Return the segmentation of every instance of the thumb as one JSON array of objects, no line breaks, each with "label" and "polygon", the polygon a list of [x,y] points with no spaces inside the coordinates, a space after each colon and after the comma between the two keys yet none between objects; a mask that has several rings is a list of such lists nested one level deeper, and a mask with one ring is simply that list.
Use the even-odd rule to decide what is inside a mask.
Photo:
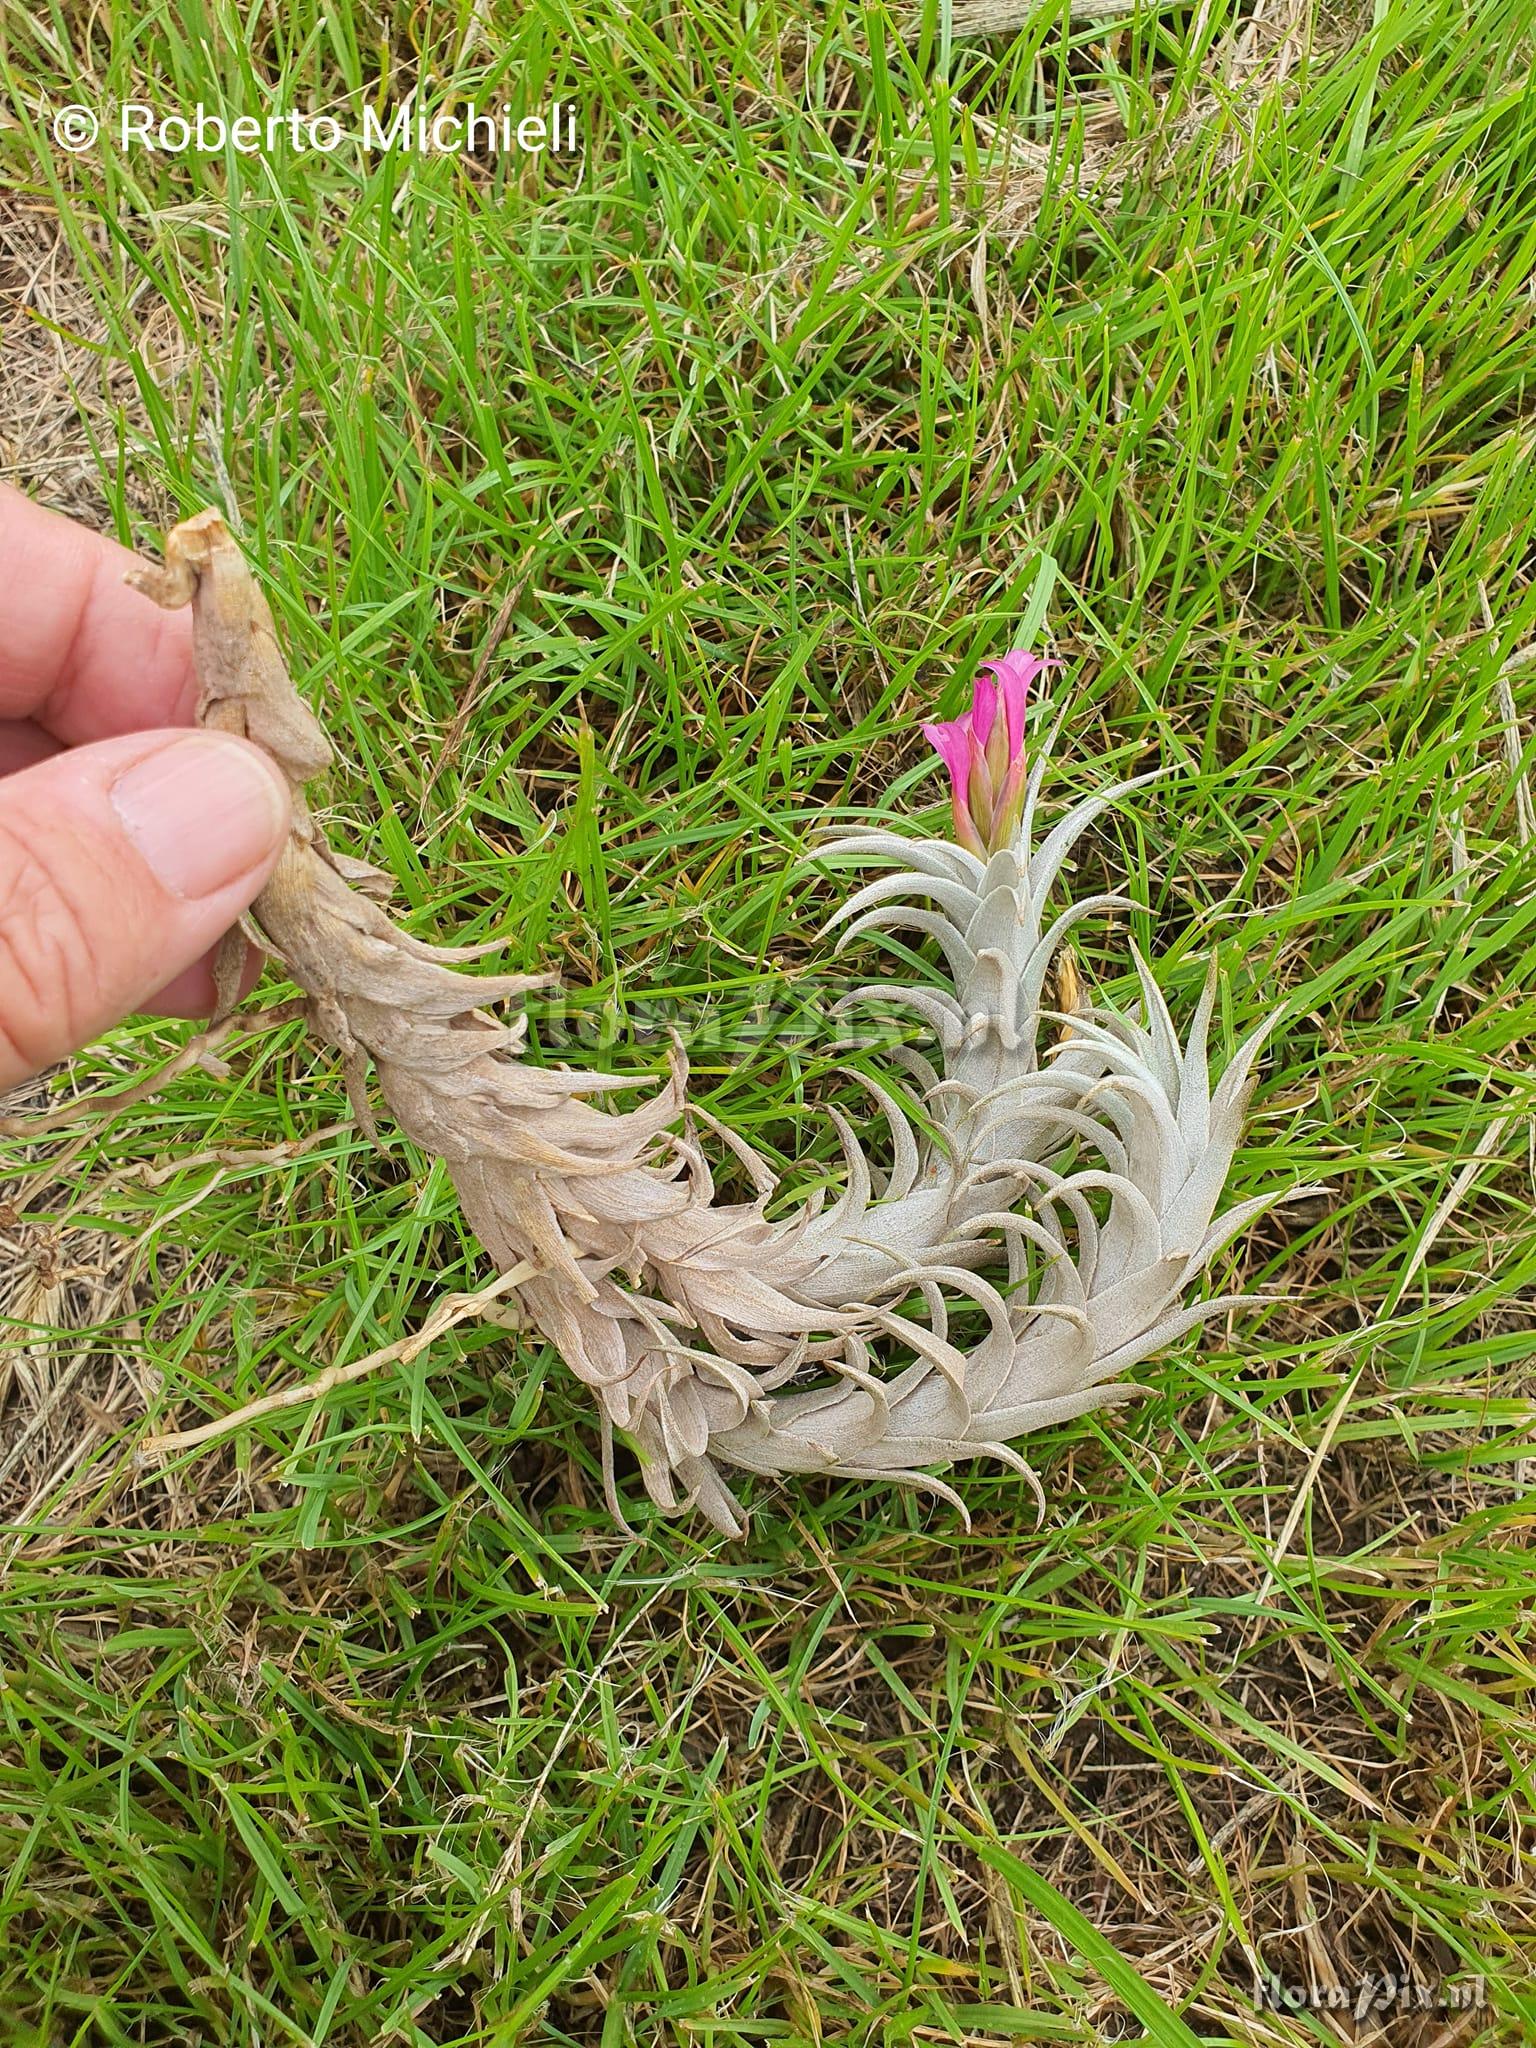
[{"label": "thumb", "polygon": [[139,733],[74,749],[0,780],[0,1090],[59,1059],[137,1008],[210,949],[252,901],[274,866],[286,836],[290,801],[279,771],[255,746],[228,734],[183,730]]}]

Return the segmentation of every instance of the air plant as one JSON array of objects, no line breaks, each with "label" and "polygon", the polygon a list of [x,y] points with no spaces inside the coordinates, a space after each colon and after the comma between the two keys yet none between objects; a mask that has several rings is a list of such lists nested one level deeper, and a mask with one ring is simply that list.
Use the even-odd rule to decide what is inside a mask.
[{"label": "air plant", "polygon": [[[294,791],[292,838],[248,922],[304,992],[310,1026],[339,1051],[355,1112],[371,1130],[368,1069],[394,1122],[449,1171],[467,1218],[500,1274],[488,1297],[507,1295],[595,1397],[610,1507],[620,1515],[611,1454],[615,1431],[634,1445],[651,1500],[668,1512],[695,1506],[728,1535],[744,1527],[729,1472],[856,1474],[927,1487],[962,1505],[935,1471],[980,1456],[1023,1467],[1012,1440],[1133,1392],[1119,1376],[1241,1298],[1189,1298],[1219,1250],[1283,1192],[1275,1189],[1218,1213],[1266,1025],[1246,1039],[1213,1085],[1206,1056],[1216,983],[1210,979],[1182,1044],[1151,971],[1138,956],[1139,1016],[1070,1000],[1058,1036],[1045,1007],[1048,975],[1074,925],[1124,899],[1102,894],[1052,912],[1051,898],[1075,842],[1135,781],[1104,789],[1039,830],[1048,748],[1025,757],[1025,693],[1045,664],[1022,651],[987,666],[966,718],[925,728],[952,776],[954,841],[877,829],[837,832],[819,846],[821,862],[881,869],[832,918],[841,940],[906,928],[935,940],[951,985],[850,989],[848,997],[904,1001],[933,1031],[936,1062],[908,1056],[925,1100],[921,1134],[886,1087],[874,1086],[892,1149],[879,1186],[858,1135],[833,1111],[847,1166],[841,1199],[770,1221],[773,1173],[754,1149],[690,1107],[683,1053],[650,1099],[610,1108],[643,1085],[629,1078],[531,1066],[519,1057],[524,1027],[491,1014],[539,979],[458,971],[479,949],[437,949],[401,932],[377,899],[381,878],[332,852],[304,792],[331,759],[329,740],[288,679],[267,607],[218,514],[207,510],[171,531],[164,566],[129,578],[163,606],[191,602],[204,724],[245,734],[273,755]],[[712,1133],[750,1173],[753,1200],[719,1199],[704,1141]],[[239,941],[222,985],[233,1002]]]}]

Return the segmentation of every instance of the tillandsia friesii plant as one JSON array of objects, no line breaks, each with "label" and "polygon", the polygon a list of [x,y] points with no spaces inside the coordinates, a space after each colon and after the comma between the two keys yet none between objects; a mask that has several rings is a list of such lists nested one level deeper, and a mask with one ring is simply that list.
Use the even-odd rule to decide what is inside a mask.
[{"label": "tillandsia friesii plant", "polygon": [[[1182,1045],[1150,969],[1136,958],[1143,1007],[1134,1017],[1085,1003],[1068,973],[1060,1013],[1045,1009],[1047,975],[1074,924],[1125,899],[1101,894],[1050,914],[1048,902],[1076,840],[1140,776],[1079,803],[1035,839],[1048,750],[1024,754],[1025,695],[1044,663],[1015,652],[979,674],[968,717],[924,728],[950,770],[954,841],[869,829],[831,835],[819,859],[882,868],[832,918],[843,939],[905,927],[936,941],[952,985],[850,990],[910,1005],[933,1030],[937,1063],[906,1055],[926,1102],[921,1136],[885,1087],[872,1088],[890,1134],[891,1158],[879,1186],[857,1135],[834,1109],[848,1172],[841,1199],[771,1221],[772,1173],[753,1149],[689,1105],[681,1048],[665,1085],[634,1107],[599,1106],[642,1083],[533,1065],[520,1058],[525,1029],[490,1012],[540,979],[459,972],[481,949],[437,949],[401,932],[381,906],[388,879],[331,851],[304,792],[333,758],[325,733],[290,683],[267,606],[218,513],[208,510],[172,530],[164,564],[129,577],[162,606],[192,605],[203,724],[248,735],[276,759],[294,791],[292,838],[248,922],[304,993],[310,1026],[339,1050],[355,1114],[371,1130],[367,1072],[400,1129],[447,1167],[466,1215],[520,1311],[596,1397],[612,1511],[614,1432],[635,1446],[650,1496],[665,1511],[695,1506],[729,1535],[744,1527],[728,1472],[862,1474],[931,1488],[964,1507],[934,1470],[985,1455],[1029,1471],[1009,1445],[1022,1434],[1135,1392],[1112,1381],[1240,1297],[1188,1298],[1218,1251],[1285,1191],[1274,1189],[1217,1214],[1265,1026],[1248,1038],[1213,1086],[1206,1059],[1216,982],[1210,978]],[[754,1200],[720,1200],[705,1147],[709,1133],[749,1172]],[[232,1006],[243,944],[234,934],[220,996]]]}]

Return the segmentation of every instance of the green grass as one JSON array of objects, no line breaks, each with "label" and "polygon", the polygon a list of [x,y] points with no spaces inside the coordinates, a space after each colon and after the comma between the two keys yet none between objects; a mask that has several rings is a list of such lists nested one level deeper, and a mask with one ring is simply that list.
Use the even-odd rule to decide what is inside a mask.
[{"label": "green grass", "polygon": [[[506,965],[559,970],[569,995],[543,1022],[545,1056],[661,1072],[668,1019],[693,1040],[701,1095],[801,1187],[836,1170],[827,1104],[868,1111],[825,1033],[827,883],[800,860],[828,813],[939,805],[915,725],[1032,621],[1061,658],[1059,799],[1134,767],[1177,765],[1084,850],[1072,886],[1126,876],[1138,911],[1085,940],[1084,972],[1121,1001],[1133,936],[1187,1018],[1213,950],[1224,964],[1223,1041],[1283,1003],[1233,1193],[1282,1177],[1331,1188],[1238,1246],[1232,1273],[1277,1299],[1143,1369],[1144,1401],[1033,1440],[1049,1512],[1007,1471],[960,1475],[971,1517],[874,1485],[759,1485],[743,1543],[649,1516],[629,1465],[636,1541],[605,1517],[590,1410],[557,1358],[500,1332],[460,1329],[415,1364],[153,1476],[135,1443],[400,1337],[440,1293],[487,1277],[441,1173],[350,1128],[337,1063],[289,1026],[238,1041],[225,1079],[194,1071],[103,1128],[6,1152],[0,1200],[83,1275],[87,1344],[61,1311],[7,1327],[59,1400],[13,1458],[37,1394],[18,1380],[0,1417],[0,2037],[39,2043],[379,2044],[1246,2041],[1527,2042],[1536,2026],[1531,1528],[1536,1285],[1529,1044],[1536,1024],[1536,859],[1521,793],[1536,710],[1536,101],[1522,0],[1394,0],[1302,21],[1280,62],[1276,5],[1232,64],[1233,0],[1098,30],[1051,4],[1015,35],[954,39],[934,3],[898,18],[852,0],[494,0],[487,10],[310,0],[78,9],[47,3],[0,23],[0,199],[58,219],[92,316],[76,406],[105,524],[152,549],[152,524],[231,491],[302,683],[338,740],[329,806],[340,842],[393,871],[413,931],[506,939]],[[580,166],[308,153],[204,160],[50,148],[47,114],[67,100],[323,110],[398,103],[420,67],[445,97],[580,107]],[[1409,1963],[1427,1983],[1486,1981],[1469,2014],[1257,2013],[1253,1968],[1358,1987]],[[111,1081],[173,1051],[179,1029],[145,1022],[81,1058],[75,1083]],[[11,473],[58,497],[11,418]],[[59,341],[34,297],[7,348]],[[1037,209],[1023,157],[1018,138],[1052,152]]]}]

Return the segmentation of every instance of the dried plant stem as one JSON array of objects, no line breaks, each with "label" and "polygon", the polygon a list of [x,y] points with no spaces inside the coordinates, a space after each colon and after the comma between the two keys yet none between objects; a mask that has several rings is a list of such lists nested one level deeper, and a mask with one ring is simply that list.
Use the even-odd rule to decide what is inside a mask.
[{"label": "dried plant stem", "polygon": [[40,1111],[0,1118],[0,1137],[31,1138],[50,1130],[64,1129],[85,1120],[101,1121],[149,1100],[185,1072],[207,1062],[219,1046],[232,1036],[253,1033],[306,1016],[308,1007],[304,1000],[289,1000],[257,1013],[227,1015],[196,1035],[152,1075],[145,1080],[122,1089],[93,1091]]},{"label": "dried plant stem", "polygon": [[[1053,18],[1060,13],[1052,0],[956,0],[952,17],[953,34],[959,37],[986,36],[1010,33],[1034,20],[1049,8]],[[1138,14],[1150,16],[1167,10],[1175,0],[1071,0],[1070,17],[1072,25],[1114,21]]]},{"label": "dried plant stem", "polygon": [[514,1289],[536,1276],[536,1267],[518,1264],[473,1293],[446,1296],[434,1306],[418,1330],[349,1364],[328,1367],[312,1380],[271,1393],[227,1415],[193,1428],[150,1437],[138,1449],[141,1462],[158,1462],[175,1453],[215,1442],[255,1423],[267,1415],[295,1407],[312,1407],[340,1386],[352,1384],[391,1364],[409,1364],[445,1332],[470,1319],[485,1319],[488,1310]]}]

